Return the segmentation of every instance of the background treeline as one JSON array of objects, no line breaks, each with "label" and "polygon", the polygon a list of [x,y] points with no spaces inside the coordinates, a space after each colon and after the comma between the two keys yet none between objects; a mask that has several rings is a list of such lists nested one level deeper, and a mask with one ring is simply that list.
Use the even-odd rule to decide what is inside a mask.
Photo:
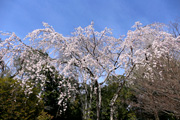
[{"label": "background treeline", "polygon": [[[69,99],[67,105],[67,110],[59,114],[60,111],[63,111],[61,107],[58,104],[58,97],[60,93],[57,84],[61,79],[57,79],[57,81],[53,81],[48,75],[46,86],[44,90],[38,89],[41,87],[35,86],[32,93],[26,93],[26,87],[22,87],[20,82],[10,78],[0,78],[0,119],[5,120],[15,119],[24,120],[31,120],[35,119],[40,120],[51,120],[49,119],[58,120],[70,120],[74,119],[81,120],[83,117],[83,101],[86,93],[83,92],[82,86],[78,86],[78,91],[76,97]],[[180,72],[179,74],[180,66],[176,62],[171,61],[170,66],[172,67],[171,72],[164,68],[164,77],[171,76],[171,79],[167,77],[166,81],[157,79],[155,82],[148,80],[144,80],[140,78],[142,74],[141,71],[135,72],[138,77],[139,77],[134,85],[126,83],[125,87],[120,91],[119,96],[115,104],[115,108],[114,117],[115,120],[137,120],[147,120],[156,118],[155,113],[161,120],[174,120],[178,119],[180,112],[179,107],[180,109],[180,87],[179,82]],[[108,103],[111,99],[118,86],[118,81],[113,80],[113,76],[102,88],[102,105],[100,115],[101,120],[109,120],[110,112],[110,107]],[[96,119],[96,98],[93,98],[91,110],[90,114],[92,119]],[[37,97],[40,92],[43,92],[42,96]],[[91,88],[87,85],[89,90]],[[157,69],[161,69],[158,66]],[[29,85],[32,85],[29,81]]]}]

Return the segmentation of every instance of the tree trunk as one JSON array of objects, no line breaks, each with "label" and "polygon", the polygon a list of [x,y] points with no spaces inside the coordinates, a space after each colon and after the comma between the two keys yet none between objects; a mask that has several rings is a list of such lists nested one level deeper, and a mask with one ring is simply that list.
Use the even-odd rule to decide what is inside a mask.
[{"label": "tree trunk", "polygon": [[159,120],[158,112],[156,110],[154,113],[155,120]]},{"label": "tree trunk", "polygon": [[96,115],[97,113],[96,117],[97,115],[97,120],[100,120],[100,115],[101,101],[101,89],[100,84],[96,81],[95,85],[96,89],[96,105],[97,112]]},{"label": "tree trunk", "polygon": [[99,105],[98,103],[99,109],[99,118],[100,116],[101,104],[101,88],[100,84],[98,84],[99,88],[99,94],[98,92],[99,96]]},{"label": "tree trunk", "polygon": [[111,100],[110,105],[110,120],[113,120],[114,108],[115,110],[114,105],[118,97],[120,92],[121,92],[122,89],[125,84],[125,80],[124,79],[122,83],[120,82],[116,92]]},{"label": "tree trunk", "polygon": [[110,116],[110,120],[113,120],[114,106],[115,103],[118,97],[118,96],[125,84],[125,80],[129,77],[133,70],[135,66],[136,65],[132,63],[133,65],[131,69],[127,75],[124,79],[122,79],[124,75],[122,75],[120,79],[123,80],[122,82],[120,81],[116,92],[111,100],[110,105],[110,113],[111,111]]},{"label": "tree trunk", "polygon": [[88,118],[92,118],[90,117],[91,109],[92,100],[93,92],[93,83],[91,83],[90,86],[90,96],[89,105],[88,114]]},{"label": "tree trunk", "polygon": [[4,61],[0,60],[1,72],[1,76],[0,77],[3,78],[4,77],[4,73],[5,69]]},{"label": "tree trunk", "polygon": [[110,120],[114,120],[113,119],[114,108],[113,105],[110,105]]},{"label": "tree trunk", "polygon": [[87,110],[88,108],[88,101],[87,96],[88,94],[87,87],[86,83],[84,83],[85,93],[84,101],[83,110],[83,120],[87,120],[88,119],[87,115],[88,117],[87,113],[88,114]]}]

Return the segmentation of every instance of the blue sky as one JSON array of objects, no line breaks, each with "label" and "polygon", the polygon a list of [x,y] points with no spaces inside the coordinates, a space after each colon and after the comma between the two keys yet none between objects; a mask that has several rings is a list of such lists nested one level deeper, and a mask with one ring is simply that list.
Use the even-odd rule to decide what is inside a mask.
[{"label": "blue sky", "polygon": [[70,34],[76,27],[80,26],[84,27],[90,24],[93,19],[95,25],[95,29],[99,31],[104,29],[105,27],[112,28],[115,37],[126,34],[127,32],[136,21],[141,21],[144,25],[156,22],[168,23],[168,22],[180,17],[180,0],[0,0],[0,31],[7,31],[14,32],[22,38],[31,31],[35,29],[42,28],[42,22],[46,22],[53,26],[57,32],[61,33],[66,36],[70,35]]}]

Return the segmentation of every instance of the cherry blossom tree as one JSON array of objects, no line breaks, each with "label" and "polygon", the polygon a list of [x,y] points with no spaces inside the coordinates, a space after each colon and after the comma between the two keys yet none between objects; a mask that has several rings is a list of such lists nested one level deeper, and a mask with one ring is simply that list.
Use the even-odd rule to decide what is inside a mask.
[{"label": "cherry blossom tree", "polygon": [[[90,112],[87,108],[91,108],[92,96],[95,95],[96,97],[96,112],[97,120],[101,119],[100,118],[101,100],[101,86],[108,80],[110,76],[119,76],[120,73],[115,71],[125,71],[123,77],[124,75],[126,79],[131,76],[133,69],[138,69],[138,66],[148,66],[149,69],[152,70],[151,66],[147,65],[152,56],[160,57],[170,52],[171,48],[175,48],[176,51],[180,50],[176,42],[180,37],[175,38],[170,34],[164,31],[162,24],[155,24],[149,25],[142,27],[140,22],[136,22],[134,26],[135,30],[133,31],[128,31],[127,36],[118,38],[113,37],[111,29],[106,28],[100,32],[95,31],[93,27],[94,23],[84,28],[79,27],[75,29],[71,36],[65,37],[61,34],[55,31],[52,26],[51,26],[46,23],[42,24],[46,27],[43,29],[37,29],[30,33],[22,40],[17,36],[13,33],[1,33],[10,36],[0,43],[0,50],[1,60],[5,61],[5,64],[9,66],[13,78],[19,78],[23,79],[24,86],[29,79],[35,79],[36,83],[40,82],[43,89],[45,81],[45,75],[41,74],[42,70],[47,71],[42,65],[46,64],[46,68],[51,71],[51,65],[59,72],[59,74],[63,75],[65,79],[59,83],[60,88],[62,86],[67,87],[66,92],[61,92],[59,99],[59,104],[71,97],[71,92],[75,91],[73,86],[68,78],[72,78],[80,82],[84,89],[85,93],[88,93],[86,84],[89,84],[91,88],[89,94],[90,98],[88,102],[87,96],[86,94],[84,107],[85,115],[84,119],[90,118]],[[111,109],[111,120],[113,120],[113,107],[118,95],[124,84],[122,81],[119,86],[110,103]],[[17,58],[20,58],[19,63],[22,65],[18,67],[15,66],[15,62]],[[150,77],[154,75],[147,73],[145,77]],[[64,104],[65,107],[65,101]]]},{"label": "cherry blossom tree", "polygon": [[[44,52],[43,52],[39,49],[37,49],[31,44],[26,45],[20,38],[15,35],[15,33],[3,33],[2,34],[10,37],[5,38],[5,40],[1,42],[0,46],[1,48],[0,54],[2,55],[1,59],[4,63],[10,70],[11,76],[9,77],[21,80],[22,80],[22,86],[26,87],[26,91],[25,89],[26,94],[28,94],[32,93],[33,86],[41,85],[40,86],[43,92],[46,79],[46,75],[45,72],[47,72],[52,71],[50,72],[55,73],[57,72],[53,70],[49,59],[52,59]],[[73,87],[71,87],[71,84],[69,79],[65,78],[64,80],[58,82],[60,90],[63,88],[63,90],[60,95],[59,98],[59,105],[61,105],[65,106],[63,109],[65,112],[66,108],[66,102],[69,96],[70,96],[70,92],[72,91]],[[35,80],[31,83],[34,84],[31,86],[27,85],[27,84],[29,80]],[[57,74],[52,74],[52,79]],[[39,92],[39,98],[42,93],[42,92],[41,92],[40,94]],[[59,80],[61,77],[63,76],[59,76]]]},{"label": "cherry blossom tree", "polygon": [[[24,81],[36,78],[36,80],[45,80],[44,76],[39,73],[43,69],[42,66],[45,62],[56,68],[59,72],[65,76],[72,77],[83,83],[83,86],[89,82],[91,85],[90,105],[91,105],[92,92],[95,91],[97,99],[97,119],[99,119],[99,115],[101,104],[101,85],[105,83],[105,82],[112,73],[115,73],[115,70],[122,67],[128,63],[128,56],[124,52],[124,47],[122,39],[117,39],[113,37],[110,29],[105,28],[105,30],[98,32],[94,31],[93,23],[84,29],[80,27],[75,30],[72,37],[64,37],[60,34],[56,32],[52,27],[45,23],[44,22],[45,29],[41,29],[35,30],[31,33],[26,36],[25,40],[29,39],[31,43],[27,45],[18,38],[14,33],[10,34],[10,38],[5,39],[5,41],[1,43],[2,49],[4,52],[3,60],[10,65],[13,70],[14,66],[14,62],[15,58],[19,57],[21,61],[21,64],[25,63],[23,67],[23,65],[18,69],[17,69],[13,76],[18,78],[23,76]],[[98,80],[101,76],[105,78],[103,82],[99,83]],[[46,56],[39,51],[41,49],[42,53],[48,52],[49,56]],[[28,71],[33,71],[33,74]],[[86,103],[86,110],[88,103]],[[44,82],[42,81],[42,87]],[[29,52],[31,53],[29,57]],[[60,95],[61,97],[64,95]],[[121,61],[118,60],[121,59]],[[84,90],[87,91],[87,89]]]},{"label": "cherry blossom tree", "polygon": [[[156,23],[142,27],[142,23],[136,22],[136,24],[132,27],[136,29],[133,31],[128,31],[127,36],[125,39],[126,46],[130,50],[132,57],[130,57],[132,66],[127,70],[135,71],[139,71],[141,67],[145,67],[147,71],[143,71],[144,76],[143,77],[147,79],[151,79],[152,81],[156,81],[157,73],[160,76],[159,79],[164,79],[162,75],[162,71],[157,72],[154,68],[158,67],[156,66],[158,65],[162,66],[166,66],[165,64],[158,61],[153,60],[153,58],[158,58],[156,59],[164,58],[168,58],[171,62],[174,58],[179,59],[179,55],[178,57],[180,51],[179,36],[174,37],[173,35],[165,31],[167,29],[165,25],[158,23]],[[126,78],[130,77],[132,79],[138,79],[132,74],[126,74]],[[121,91],[120,87],[117,91],[116,95]],[[128,82],[131,83],[136,84],[133,80]],[[123,85],[124,83],[120,83],[119,86],[124,86]],[[114,102],[117,97],[115,96],[114,97]],[[111,119],[113,119],[112,116]]]},{"label": "cherry blossom tree", "polygon": [[[52,27],[46,24],[43,24],[47,27],[44,29],[34,31],[27,36],[27,38],[30,37],[30,39],[34,44],[37,49],[41,49],[45,52],[50,52],[54,53],[54,57],[50,60],[49,60],[51,64],[55,66],[64,76],[70,76],[77,79],[81,81],[85,87],[85,91],[87,91],[85,84],[90,83],[91,85],[91,89],[89,105],[91,105],[92,92],[95,91],[96,96],[97,116],[97,120],[101,116],[99,116],[101,104],[101,85],[105,83],[105,82],[111,74],[114,74],[116,69],[122,68],[129,63],[128,57],[129,55],[124,52],[125,48],[122,39],[117,39],[113,37],[110,29],[105,28],[105,30],[98,32],[94,31],[93,23],[84,29],[80,27],[75,30],[72,37],[64,37],[60,34],[54,31]],[[100,77],[104,77],[104,81],[100,83],[98,80]],[[88,109],[87,103],[85,103],[85,109]],[[88,113],[84,113],[89,115],[89,110]]]},{"label": "cherry blossom tree", "polygon": [[[177,86],[179,86],[177,78],[178,74],[174,75],[174,74],[178,68],[178,64],[172,61],[179,61],[180,46],[179,41],[180,36],[175,36],[166,32],[165,31],[164,25],[155,23],[157,24],[153,24],[143,27],[137,27],[137,29],[131,34],[136,35],[132,38],[136,38],[134,44],[138,44],[139,46],[138,51],[142,51],[141,54],[134,55],[134,57],[139,56],[144,59],[144,61],[140,60],[141,64],[138,64],[133,72],[131,78],[134,85],[134,86],[138,86],[136,90],[138,90],[135,92],[140,92],[140,94],[136,97],[142,102],[146,102],[143,104],[143,108],[148,111],[152,111],[155,116],[155,119],[159,120],[158,113],[159,111],[169,113],[167,112],[173,111],[174,114],[177,114],[177,108],[173,106],[175,101],[171,102],[173,100],[168,98],[173,98],[172,96],[176,96],[175,98],[178,99],[178,94],[174,94],[174,93],[169,94],[169,89],[171,89],[171,84],[176,83]],[[167,107],[168,105],[167,103],[172,104]],[[179,89],[175,89],[176,92]],[[176,105],[178,105],[178,102],[176,102]],[[139,42],[140,39],[140,44]]]}]

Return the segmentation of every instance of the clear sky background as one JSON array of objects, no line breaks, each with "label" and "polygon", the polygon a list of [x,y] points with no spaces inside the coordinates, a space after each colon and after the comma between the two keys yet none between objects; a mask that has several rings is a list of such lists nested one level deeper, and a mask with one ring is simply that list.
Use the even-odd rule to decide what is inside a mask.
[{"label": "clear sky background", "polygon": [[35,29],[43,28],[42,22],[46,22],[53,26],[57,32],[61,33],[66,36],[70,35],[74,28],[80,26],[84,27],[90,24],[93,19],[95,28],[98,31],[102,31],[105,27],[112,28],[115,37],[118,37],[120,35],[125,35],[134,23],[134,22],[139,21],[146,25],[155,22],[169,23],[168,22],[180,17],[180,0],[0,0],[0,31],[10,32],[14,32],[22,38],[27,34]]}]

